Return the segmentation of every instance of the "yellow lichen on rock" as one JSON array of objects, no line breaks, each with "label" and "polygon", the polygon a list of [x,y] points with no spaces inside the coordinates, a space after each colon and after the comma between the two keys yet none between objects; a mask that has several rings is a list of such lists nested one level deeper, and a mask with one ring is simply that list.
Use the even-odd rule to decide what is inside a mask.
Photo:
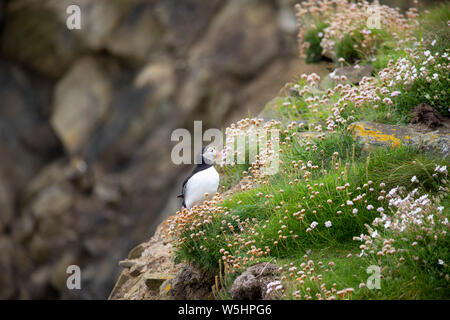
[{"label": "yellow lichen on rock", "polygon": [[[390,134],[384,133],[378,128],[376,124],[360,123],[353,123],[347,128],[352,132],[354,136],[363,138],[363,140],[370,140],[368,142],[376,143],[377,142],[384,145],[388,145],[393,148],[397,147],[401,145],[401,140],[392,133]],[[392,131],[396,131],[396,129],[392,129]]]}]

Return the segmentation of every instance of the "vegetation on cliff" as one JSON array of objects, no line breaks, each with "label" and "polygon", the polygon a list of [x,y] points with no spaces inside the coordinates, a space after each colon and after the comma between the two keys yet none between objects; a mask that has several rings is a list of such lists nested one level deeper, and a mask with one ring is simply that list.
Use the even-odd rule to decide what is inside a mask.
[{"label": "vegetation on cliff", "polygon": [[[289,85],[288,94],[271,102],[265,110],[278,119],[264,123],[257,119],[244,119],[227,128],[227,137],[246,135],[259,128],[280,130],[279,171],[274,175],[266,175],[264,169],[268,164],[267,150],[260,146],[258,158],[248,165],[223,165],[224,189],[229,189],[234,181],[246,181],[239,190],[231,189],[226,196],[218,194],[213,200],[193,209],[180,211],[172,219],[170,232],[178,261],[186,261],[216,272],[222,280],[216,293],[219,298],[228,298],[231,281],[250,266],[260,262],[270,262],[278,265],[282,275],[277,283],[266,288],[271,297],[279,299],[440,299],[450,298],[450,273],[449,196],[448,157],[423,151],[419,148],[397,143],[369,149],[356,139],[349,125],[357,121],[371,121],[400,125],[408,123],[413,116],[410,111],[421,103],[434,107],[443,119],[449,116],[448,104],[449,65],[448,31],[450,20],[450,5],[443,5],[420,16],[417,9],[410,9],[405,17],[395,9],[363,2],[357,4],[336,0],[320,6],[309,0],[298,6],[300,48],[308,61],[316,61],[325,54],[333,59],[337,67],[358,62],[356,69],[369,64],[375,73],[351,84],[345,75],[331,75],[331,86],[315,74],[301,75],[297,82]],[[367,28],[367,12],[382,12],[381,29]],[[371,287],[367,279],[374,270],[379,270],[381,289]]]}]

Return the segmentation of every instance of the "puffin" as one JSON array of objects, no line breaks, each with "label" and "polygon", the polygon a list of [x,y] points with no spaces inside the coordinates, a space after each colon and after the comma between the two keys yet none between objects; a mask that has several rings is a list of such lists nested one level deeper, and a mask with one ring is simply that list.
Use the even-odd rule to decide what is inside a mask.
[{"label": "puffin", "polygon": [[214,165],[221,155],[214,147],[207,146],[203,147],[200,155],[201,159],[192,172],[184,181],[182,185],[182,194],[177,197],[179,198],[183,198],[182,209],[185,208],[190,209],[197,205],[201,205],[203,201],[215,195],[219,185],[220,178],[218,173],[214,166]]}]

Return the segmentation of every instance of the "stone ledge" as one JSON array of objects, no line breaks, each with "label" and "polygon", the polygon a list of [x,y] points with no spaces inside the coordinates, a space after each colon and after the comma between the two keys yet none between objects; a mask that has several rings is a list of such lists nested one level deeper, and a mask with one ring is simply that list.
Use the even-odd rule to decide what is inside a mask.
[{"label": "stone ledge", "polygon": [[366,122],[356,122],[349,125],[348,129],[354,136],[368,147],[371,145],[387,146],[393,148],[403,145],[407,145],[417,147],[426,151],[439,153],[446,158],[449,154],[450,135],[439,133],[439,130],[427,133],[416,132],[413,128],[405,126],[398,126],[385,124]]}]

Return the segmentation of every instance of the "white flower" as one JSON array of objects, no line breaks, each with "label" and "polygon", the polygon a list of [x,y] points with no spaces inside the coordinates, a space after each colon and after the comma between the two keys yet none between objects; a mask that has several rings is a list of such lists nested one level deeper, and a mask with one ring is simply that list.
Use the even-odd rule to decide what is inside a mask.
[{"label": "white flower", "polygon": [[399,91],[395,91],[391,93],[391,97],[394,97],[399,95],[402,93]]},{"label": "white flower", "polygon": [[384,208],[383,207],[379,207],[378,209],[377,207],[377,211],[381,213],[382,212],[384,212]]},{"label": "white flower", "polygon": [[318,35],[319,38],[322,38],[323,36],[323,32],[319,32]]},{"label": "white flower", "polygon": [[354,215],[356,215],[358,211],[355,207],[352,212],[353,212]]},{"label": "white flower", "polygon": [[329,228],[333,225],[332,224],[331,221],[326,221],[325,224],[326,227]]},{"label": "white flower", "polygon": [[414,176],[411,178],[411,182],[415,183],[419,182],[419,181],[416,176]]},{"label": "white flower", "polygon": [[397,192],[398,188],[398,186],[395,188],[394,188],[389,191],[389,195],[392,196]]},{"label": "white flower", "polygon": [[348,199],[346,203],[348,206],[352,206],[353,204],[353,202],[349,200]]},{"label": "white flower", "polygon": [[437,73],[434,73],[432,77],[433,80],[437,80],[439,77]]},{"label": "white flower", "polygon": [[430,55],[430,51],[428,50],[427,49],[424,53],[424,55],[428,57]]},{"label": "white flower", "polygon": [[438,263],[441,265],[445,264],[444,263],[444,261],[440,259],[438,259]]},{"label": "white flower", "polygon": [[367,207],[367,211],[368,209],[369,211],[374,209],[374,206],[369,204]]},{"label": "white flower", "polygon": [[378,236],[378,233],[376,229],[372,234],[372,236],[371,234],[372,238],[376,238],[374,237]]},{"label": "white flower", "polygon": [[392,103],[392,100],[391,99],[386,97],[386,98],[383,99],[383,102],[389,105],[393,104]]},{"label": "white flower", "polygon": [[318,224],[318,222],[314,221],[313,221],[310,226],[313,230]]},{"label": "white flower", "polygon": [[433,46],[435,46],[437,41],[435,40],[433,40],[431,44]]}]

